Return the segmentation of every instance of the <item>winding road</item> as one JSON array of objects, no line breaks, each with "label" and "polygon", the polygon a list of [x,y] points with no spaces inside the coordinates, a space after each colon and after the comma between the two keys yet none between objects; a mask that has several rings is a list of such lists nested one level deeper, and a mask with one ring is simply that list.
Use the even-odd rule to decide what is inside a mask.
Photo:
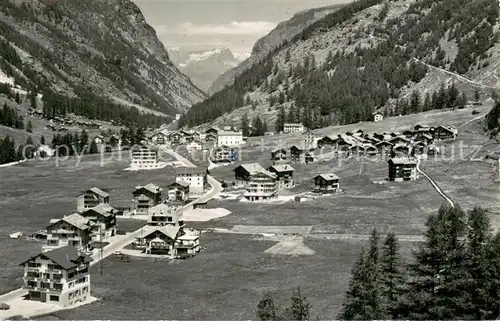
[{"label": "winding road", "polygon": [[[93,261],[90,263],[91,267],[115,252],[122,249],[136,239],[136,238],[141,236],[142,231],[142,227],[139,229],[125,235],[117,235],[107,239],[110,244],[104,248],[103,247],[102,253],[98,251],[92,255]],[[222,191],[222,187],[219,182],[209,175],[207,175],[207,181],[211,186],[212,188],[196,200],[184,206],[183,210],[192,209],[194,203],[207,201],[218,195]],[[8,302],[28,294],[27,290],[22,288],[0,295],[0,302]],[[164,148],[163,150],[181,162],[187,167],[197,167],[197,166],[171,149]]]},{"label": "winding road", "polygon": [[444,192],[433,179],[420,168],[421,159],[418,156],[417,161],[416,168],[418,172],[424,176],[431,184],[438,193],[452,206],[450,207],[455,207],[455,204],[451,198],[447,196]]}]

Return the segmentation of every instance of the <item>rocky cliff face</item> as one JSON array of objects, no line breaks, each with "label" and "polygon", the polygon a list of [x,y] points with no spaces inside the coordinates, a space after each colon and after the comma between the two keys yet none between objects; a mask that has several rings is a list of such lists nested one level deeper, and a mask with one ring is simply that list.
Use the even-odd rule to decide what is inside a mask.
[{"label": "rocky cliff face", "polygon": [[147,24],[139,8],[129,0],[87,0],[83,1],[63,0],[2,0],[0,4],[0,40],[15,48],[22,61],[15,63],[4,56],[0,58],[0,68],[13,76],[18,84],[31,88],[36,87],[40,90],[47,88],[69,96],[76,95],[80,96],[89,92],[125,104],[133,104],[172,115],[186,110],[193,104],[203,99],[204,95],[192,82],[173,65],[162,43],[158,40],[155,30]]},{"label": "rocky cliff face", "polygon": [[228,70],[237,66],[241,61],[234,56],[230,49],[226,48],[216,48],[218,49],[206,50],[200,50],[192,51],[180,49],[169,49],[168,51],[171,59],[178,69],[190,78],[196,86],[202,90],[206,91],[219,76]]},{"label": "rocky cliff face", "polygon": [[276,48],[284,42],[290,40],[308,26],[319,20],[328,14],[336,10],[341,6],[335,4],[334,6],[330,6],[312,9],[297,13],[290,19],[281,23],[267,35],[257,41],[254,46],[250,57],[234,68],[230,69],[217,78],[208,90],[208,94],[212,94],[220,90],[234,81],[235,77],[262,59],[271,51]]}]

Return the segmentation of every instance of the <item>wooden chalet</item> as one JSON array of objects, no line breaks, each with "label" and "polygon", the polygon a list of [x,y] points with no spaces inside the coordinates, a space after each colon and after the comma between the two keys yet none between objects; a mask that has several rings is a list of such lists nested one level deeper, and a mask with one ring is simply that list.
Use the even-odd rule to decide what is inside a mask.
[{"label": "wooden chalet", "polygon": [[334,193],[338,192],[340,188],[339,185],[339,180],[338,176],[333,173],[326,173],[318,175],[314,178],[314,192],[323,194]]},{"label": "wooden chalet", "polygon": [[286,162],[287,160],[287,151],[284,149],[277,149],[271,152],[271,159],[273,162],[273,164],[277,164]]},{"label": "wooden chalet", "polygon": [[411,153],[412,148],[409,145],[405,144],[397,144],[395,145],[394,145],[391,151],[391,157],[409,157]]},{"label": "wooden chalet", "polygon": [[391,152],[394,145],[391,143],[387,141],[382,141],[378,143],[374,146],[377,148],[379,154],[384,155],[390,155]]},{"label": "wooden chalet", "polygon": [[300,148],[294,145],[290,149],[290,160],[292,163],[305,164],[311,163],[315,161],[315,155],[312,153],[302,148]]},{"label": "wooden chalet", "polygon": [[92,208],[100,204],[109,204],[109,194],[106,192],[96,187],[90,189],[82,192],[77,198],[77,212],[81,212],[87,209]]},{"label": "wooden chalet", "polygon": [[92,239],[96,241],[99,240],[116,235],[116,225],[117,221],[116,220],[117,210],[108,204],[100,204],[81,213],[81,217],[82,216],[88,219],[93,222],[92,233]]},{"label": "wooden chalet", "polygon": [[249,181],[251,176],[252,175],[260,171],[265,171],[265,170],[260,164],[256,163],[251,163],[249,164],[244,164],[240,165],[234,169],[235,176],[235,180],[240,181]]},{"label": "wooden chalet", "polygon": [[413,180],[417,179],[417,169],[416,171],[417,162],[415,159],[407,157],[396,157],[398,158],[393,158],[388,161],[389,171],[388,180],[397,182]]},{"label": "wooden chalet", "polygon": [[184,142],[184,136],[179,132],[174,132],[169,135],[169,140],[172,145],[181,144]]},{"label": "wooden chalet", "polygon": [[137,186],[133,192],[134,204],[134,208],[135,214],[143,215],[148,214],[149,209],[157,204],[161,203],[162,197],[162,193],[161,195],[162,190],[159,186],[150,183],[144,186]]},{"label": "wooden chalet", "polygon": [[276,175],[266,170],[262,170],[254,173],[250,176],[246,191],[243,195],[247,201],[266,201],[274,199],[277,197],[277,190]]},{"label": "wooden chalet", "polygon": [[210,133],[209,133],[205,135],[205,141],[217,141],[217,135]]},{"label": "wooden chalet", "polygon": [[285,164],[276,164],[278,165],[273,165],[268,168],[267,170],[272,173],[276,175],[277,185],[278,190],[280,190],[288,188],[292,188],[295,184],[293,177],[293,173],[295,170],[292,166]]},{"label": "wooden chalet", "polygon": [[451,126],[438,126],[434,131],[434,138],[437,140],[456,139],[458,136],[458,131],[455,127]]},{"label": "wooden chalet", "polygon": [[329,136],[325,136],[317,141],[317,146],[320,148],[324,148],[334,146],[336,145],[336,143],[335,139]]},{"label": "wooden chalet", "polygon": [[230,163],[231,161],[231,156],[232,150],[230,147],[223,145],[225,146],[219,146],[213,150],[211,160],[215,163]]},{"label": "wooden chalet", "polygon": [[167,190],[167,200],[170,202],[180,202],[187,203],[189,200],[189,184],[185,182],[182,181],[176,182],[175,181],[168,185]]}]

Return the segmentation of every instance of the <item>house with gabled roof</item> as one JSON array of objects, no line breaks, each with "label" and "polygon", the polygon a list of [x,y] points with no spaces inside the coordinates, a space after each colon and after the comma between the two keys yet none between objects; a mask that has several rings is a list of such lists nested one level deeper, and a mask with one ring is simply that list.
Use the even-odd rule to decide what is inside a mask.
[{"label": "house with gabled roof", "polygon": [[185,167],[183,168],[179,168],[176,170],[175,179],[176,182],[183,182],[189,184],[190,197],[194,197],[196,195],[201,194],[205,191],[206,173],[206,169],[199,167]]},{"label": "house with gabled roof", "polygon": [[340,190],[339,179],[337,175],[333,173],[325,173],[317,175],[314,179],[314,192],[324,194],[335,193],[339,191]]},{"label": "house with gabled roof", "polygon": [[271,152],[271,159],[273,162],[273,164],[278,164],[285,163],[287,160],[287,151],[284,149],[282,147]]},{"label": "house with gabled roof", "polygon": [[374,122],[378,122],[382,120],[383,120],[384,116],[382,112],[378,111],[377,111],[372,114],[373,120]]},{"label": "house with gabled roof", "polygon": [[61,219],[54,219],[50,220],[50,224],[46,227],[47,235],[46,245],[43,247],[43,251],[46,251],[62,247],[69,245],[86,250],[90,248],[90,243],[91,243],[94,224],[91,220],[77,213],[72,214],[67,216],[65,216]]},{"label": "house with gabled roof", "polygon": [[158,145],[165,145],[168,139],[168,135],[160,131],[154,134],[150,137],[151,142]]},{"label": "house with gabled roof", "polygon": [[394,145],[401,145],[408,144],[412,141],[404,136],[395,136],[395,137],[388,141]]},{"label": "house with gabled roof", "polygon": [[200,246],[199,239],[200,233],[198,230],[183,228],[179,226],[171,225],[164,225],[162,226],[147,226],[143,228],[143,237],[139,238],[136,243],[143,246],[146,254],[151,254],[164,255],[173,258],[183,258],[196,255],[200,250]]},{"label": "house with gabled roof", "polygon": [[282,190],[287,188],[291,188],[295,186],[295,182],[293,178],[293,174],[295,170],[291,165],[285,164],[277,164],[270,166],[267,170],[271,173],[272,173],[276,175],[276,180],[277,188],[278,190]]},{"label": "house with gabled roof", "polygon": [[212,156],[211,158],[212,162],[217,163],[229,163],[231,162],[231,158],[232,148],[224,145],[222,146],[217,146],[212,152]]},{"label": "house with gabled roof", "polygon": [[331,146],[335,146],[336,142],[335,143],[335,138],[329,137],[331,136],[325,136],[321,138],[317,141],[317,147],[321,148]]},{"label": "house with gabled roof", "polygon": [[181,202],[172,202],[168,203],[162,203],[150,208],[148,215],[148,225],[154,226],[158,226],[169,225],[183,227],[184,223],[182,215],[182,206],[185,204]]},{"label": "house with gabled roof", "polygon": [[311,163],[315,161],[315,155],[311,152],[300,147],[298,147],[294,145],[294,146],[290,147],[290,161],[293,163],[304,164]]},{"label": "house with gabled roof", "polygon": [[81,212],[85,210],[96,206],[100,204],[109,204],[109,194],[106,192],[96,187],[92,188],[82,192],[77,198],[77,212]]},{"label": "house with gabled roof", "polygon": [[380,142],[375,144],[375,147],[380,155],[390,155],[391,152],[394,145],[391,143],[387,141],[380,141]]},{"label": "house with gabled roof", "polygon": [[410,145],[408,144],[395,144],[392,149],[391,152],[391,157],[409,157],[411,153],[412,149]]},{"label": "house with gabled roof", "polygon": [[23,284],[23,289],[28,291],[26,299],[32,301],[37,301],[56,305],[60,307],[68,307],[78,303],[84,302],[90,298],[90,278],[89,269],[92,258],[75,247],[68,245],[31,256],[20,264],[24,269]]},{"label": "house with gabled roof", "polygon": [[399,182],[413,180],[417,179],[417,168],[416,170],[417,163],[416,159],[409,157],[397,157],[391,159],[388,161],[389,169],[388,180],[391,181]]},{"label": "house with gabled roof", "polygon": [[434,134],[434,138],[437,140],[456,139],[458,136],[458,131],[455,127],[451,126],[445,126],[441,125],[441,126],[436,127],[433,134]]},{"label": "house with gabled roof", "polygon": [[177,182],[173,181],[175,182],[170,183],[167,188],[167,200],[170,202],[176,202],[187,203],[189,200],[189,183],[182,181]]},{"label": "house with gabled roof", "polygon": [[251,163],[247,164],[242,164],[237,167],[233,170],[235,174],[235,180],[238,181],[249,181],[251,175],[257,172],[266,170],[258,163]]},{"label": "house with gabled roof", "polygon": [[264,170],[259,171],[252,173],[250,177],[248,182],[246,192],[242,195],[245,199],[252,202],[257,201],[267,201],[275,199],[278,195],[277,184],[276,182],[277,178],[275,174],[268,171],[264,169]]},{"label": "house with gabled roof", "polygon": [[95,241],[99,241],[112,236],[116,235],[116,215],[118,211],[114,208],[108,204],[100,204],[81,213],[82,216],[88,219],[93,222],[92,233],[91,238]]},{"label": "house with gabled roof", "polygon": [[162,202],[162,191],[163,189],[158,186],[151,183],[144,186],[137,186],[133,193],[133,207],[135,214],[140,215],[147,215],[150,208]]}]

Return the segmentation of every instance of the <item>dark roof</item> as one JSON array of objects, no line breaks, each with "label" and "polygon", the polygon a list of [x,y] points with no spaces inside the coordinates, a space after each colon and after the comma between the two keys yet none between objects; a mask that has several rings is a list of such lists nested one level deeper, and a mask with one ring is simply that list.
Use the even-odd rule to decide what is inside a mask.
[{"label": "dark roof", "polygon": [[190,186],[190,184],[183,181],[177,182],[173,181],[175,182],[171,182],[168,186],[168,187],[179,186],[186,188]]},{"label": "dark roof", "polygon": [[41,255],[45,256],[66,270],[73,268],[79,265],[79,261],[81,260],[85,263],[89,263],[93,260],[90,256],[78,251],[75,246],[70,245],[63,247],[52,250],[51,251],[43,252],[29,258],[21,263],[19,264],[22,265],[28,261],[35,259]]}]

